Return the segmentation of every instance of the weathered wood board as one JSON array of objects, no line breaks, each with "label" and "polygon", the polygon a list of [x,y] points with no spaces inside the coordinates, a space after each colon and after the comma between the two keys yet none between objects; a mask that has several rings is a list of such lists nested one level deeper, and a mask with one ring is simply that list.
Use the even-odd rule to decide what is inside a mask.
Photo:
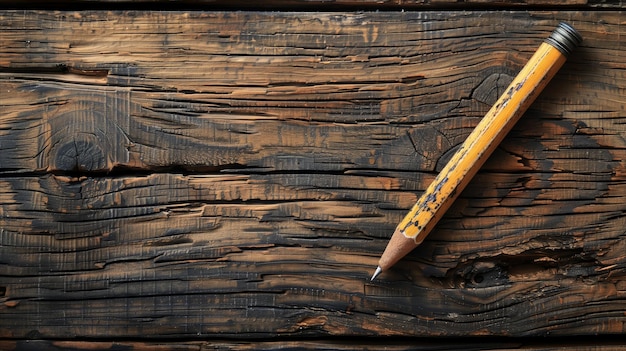
[{"label": "weathered wood board", "polygon": [[[626,41],[623,12],[534,11],[384,12],[344,13],[286,12],[0,11],[0,339],[162,339],[352,336],[519,336],[621,334],[626,320],[626,269],[625,67],[622,42]],[[374,283],[367,281],[396,224],[548,33],[563,19],[576,27],[585,40],[422,246]]]},{"label": "weathered wood board", "polygon": [[158,11],[177,8],[199,10],[215,9],[230,10],[252,10],[256,11],[273,9],[305,11],[309,10],[318,11],[322,10],[351,12],[367,10],[400,10],[404,9],[421,10],[427,9],[450,10],[469,9],[473,10],[496,9],[504,10],[517,9],[542,9],[579,10],[588,9],[595,10],[620,9],[624,6],[621,0],[561,0],[557,2],[550,0],[261,0],[257,1],[237,0],[128,0],[124,1],[116,0],[58,0],[54,1],[38,0],[30,0],[26,2],[11,0],[0,0],[0,6],[11,9],[26,9],[41,8],[57,10],[61,8],[66,9],[109,9],[113,8],[117,9],[130,8]]}]

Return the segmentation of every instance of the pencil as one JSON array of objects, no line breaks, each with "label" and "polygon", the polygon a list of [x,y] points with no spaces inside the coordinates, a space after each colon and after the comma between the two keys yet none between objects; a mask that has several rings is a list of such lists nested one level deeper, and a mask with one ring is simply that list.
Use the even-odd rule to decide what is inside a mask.
[{"label": "pencil", "polygon": [[397,227],[379,261],[377,269],[371,278],[372,282],[382,272],[388,269],[422,242],[498,145],[564,63],[567,57],[582,41],[580,34],[572,27],[565,23],[560,23],[557,27],[541,45],[488,112],[475,128]]}]

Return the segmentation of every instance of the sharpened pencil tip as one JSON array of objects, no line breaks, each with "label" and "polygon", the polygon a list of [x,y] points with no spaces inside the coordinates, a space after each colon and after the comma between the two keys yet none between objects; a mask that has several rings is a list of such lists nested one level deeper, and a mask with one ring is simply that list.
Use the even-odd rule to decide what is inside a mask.
[{"label": "sharpened pencil tip", "polygon": [[382,272],[382,268],[379,266],[378,265],[373,275],[372,276],[370,281],[372,281]]}]

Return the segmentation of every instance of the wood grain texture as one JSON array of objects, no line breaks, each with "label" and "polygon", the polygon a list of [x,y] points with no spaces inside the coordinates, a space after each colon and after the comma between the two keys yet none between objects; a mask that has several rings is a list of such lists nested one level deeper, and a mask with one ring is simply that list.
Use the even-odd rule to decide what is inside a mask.
[{"label": "wood grain texture", "polygon": [[235,0],[128,0],[124,1],[116,0],[57,0],[53,1],[37,0],[31,0],[27,2],[18,2],[14,0],[0,0],[0,6],[11,8],[48,8],[52,9],[67,8],[126,8],[130,7],[142,9],[154,10],[153,6],[158,6],[160,10],[180,8],[185,9],[193,8],[199,10],[203,9],[266,10],[276,9],[281,10],[339,10],[346,11],[380,9],[443,9],[447,10],[470,9],[529,9],[560,9],[564,10],[587,9],[622,9],[623,3],[619,0],[562,0],[558,2],[547,0],[261,0],[257,1]]},{"label": "wood grain texture", "polygon": [[[213,12],[4,11],[0,13],[0,205],[0,336],[3,340],[97,338],[101,340],[127,338],[189,340],[211,337],[436,336],[517,336],[620,334],[624,332],[626,192],[624,108],[623,15],[620,11],[291,13]],[[560,20],[567,20],[581,32],[585,40],[424,243],[374,284],[367,280],[396,224],[542,41]]]}]

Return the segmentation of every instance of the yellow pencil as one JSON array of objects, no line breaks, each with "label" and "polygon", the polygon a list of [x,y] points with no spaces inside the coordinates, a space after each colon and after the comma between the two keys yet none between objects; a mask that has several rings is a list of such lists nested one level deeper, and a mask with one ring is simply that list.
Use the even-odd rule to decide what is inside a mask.
[{"label": "yellow pencil", "polygon": [[580,34],[568,24],[560,23],[548,38],[544,41],[513,81],[464,142],[397,227],[380,259],[379,264],[371,279],[372,281],[383,271],[389,268],[421,243],[498,145],[564,63],[571,52],[582,40]]}]

